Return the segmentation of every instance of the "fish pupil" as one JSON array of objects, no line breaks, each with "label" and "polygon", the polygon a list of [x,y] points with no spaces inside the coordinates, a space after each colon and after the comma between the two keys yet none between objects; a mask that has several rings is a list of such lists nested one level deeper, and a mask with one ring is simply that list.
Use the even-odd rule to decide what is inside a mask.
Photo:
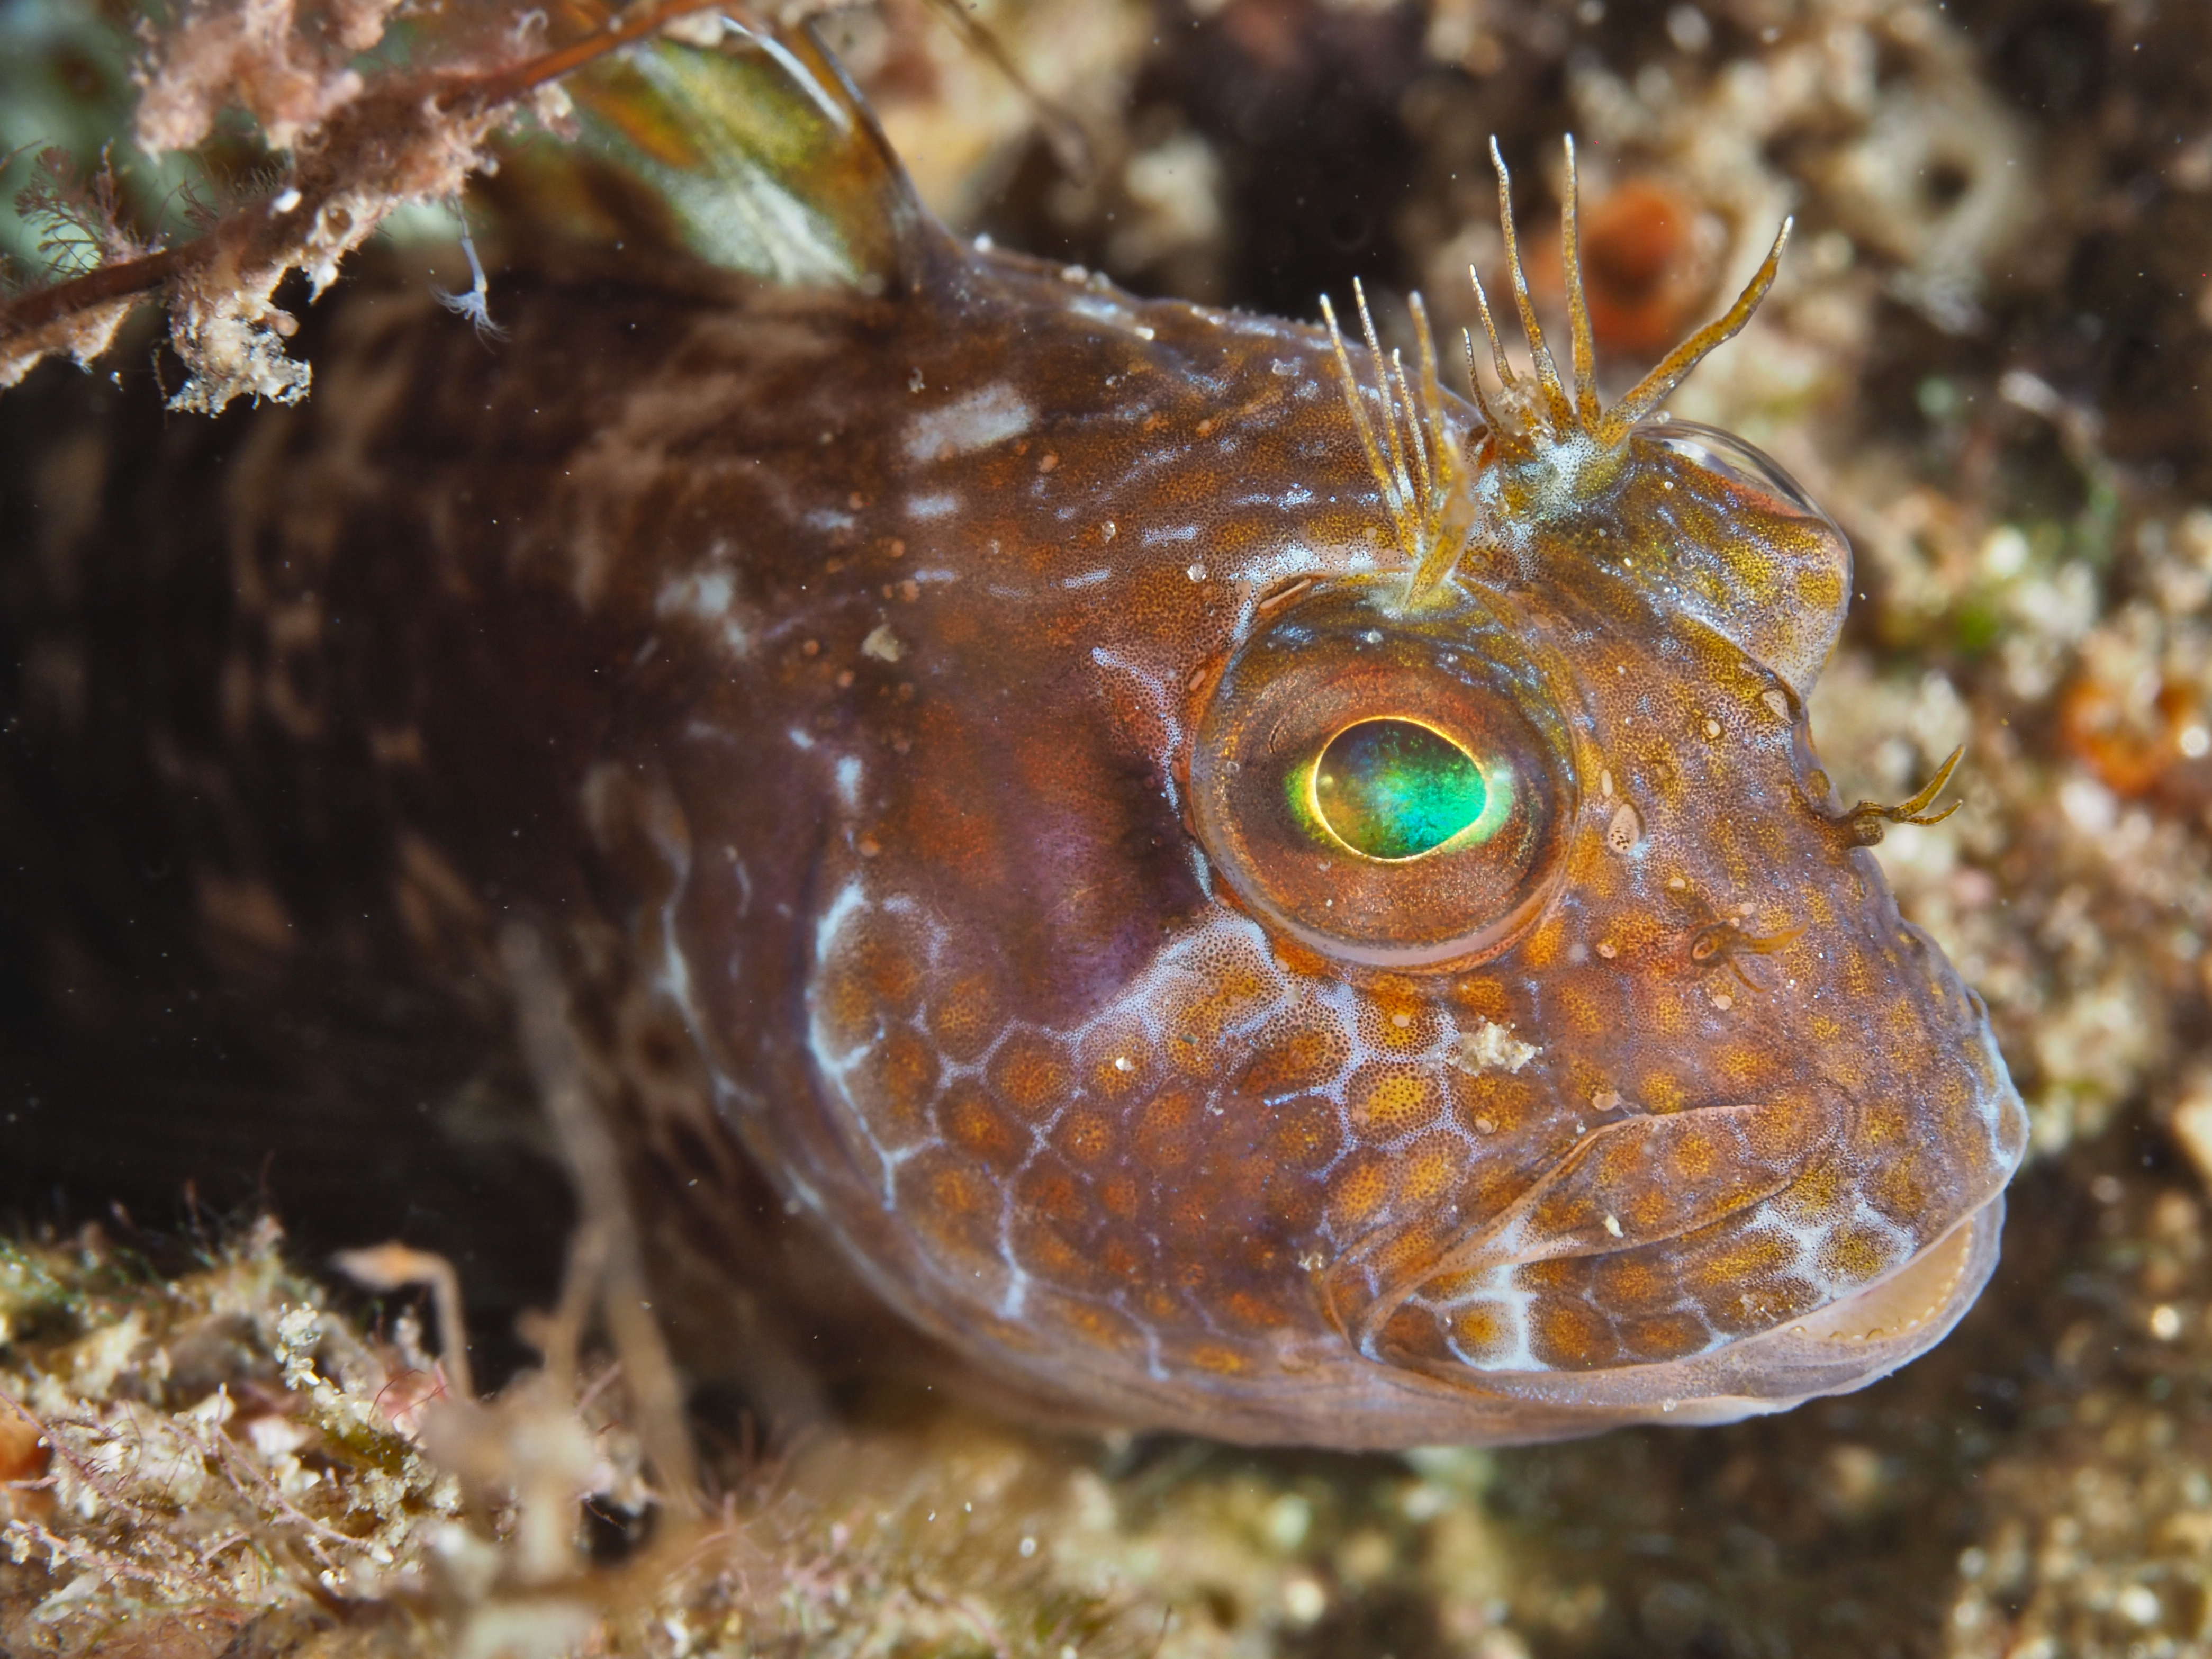
[{"label": "fish pupil", "polygon": [[1465,750],[1432,728],[1412,720],[1384,717],[1360,721],[1340,732],[1322,750],[1315,770],[1314,803],[1328,831],[1357,853],[1378,860],[1406,860],[1432,850],[1476,823],[1483,815],[1489,791],[1482,770]]}]

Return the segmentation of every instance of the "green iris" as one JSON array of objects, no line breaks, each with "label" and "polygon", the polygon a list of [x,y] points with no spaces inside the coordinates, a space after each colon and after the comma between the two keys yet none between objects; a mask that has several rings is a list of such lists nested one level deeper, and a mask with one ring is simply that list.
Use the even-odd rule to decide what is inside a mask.
[{"label": "green iris", "polygon": [[1425,725],[1406,719],[1380,718],[1357,722],[1337,734],[1323,750],[1312,770],[1312,805],[1328,831],[1351,849],[1377,860],[1407,860],[1428,852],[1473,829],[1479,837],[1494,831],[1510,807],[1510,780],[1502,769],[1489,778],[1469,754],[1449,738]]}]

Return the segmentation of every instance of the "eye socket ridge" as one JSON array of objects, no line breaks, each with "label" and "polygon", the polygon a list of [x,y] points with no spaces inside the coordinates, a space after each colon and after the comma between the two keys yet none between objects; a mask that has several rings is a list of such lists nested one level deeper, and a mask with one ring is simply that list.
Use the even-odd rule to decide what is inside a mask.
[{"label": "eye socket ridge", "polygon": [[1503,756],[1480,757],[1451,732],[1418,714],[1396,713],[1363,716],[1342,725],[1306,762],[1292,769],[1284,781],[1293,815],[1314,839],[1366,863],[1402,865],[1461,852],[1490,841],[1511,817],[1516,785],[1513,767]]}]

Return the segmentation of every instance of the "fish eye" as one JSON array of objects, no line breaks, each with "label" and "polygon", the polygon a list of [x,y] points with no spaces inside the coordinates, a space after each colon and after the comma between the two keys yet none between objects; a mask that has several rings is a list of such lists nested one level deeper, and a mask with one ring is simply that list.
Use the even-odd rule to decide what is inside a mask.
[{"label": "fish eye", "polygon": [[1414,718],[1383,716],[1355,720],[1333,737],[1310,767],[1292,774],[1294,783],[1303,784],[1306,805],[1316,826],[1352,853],[1382,862],[1399,862],[1431,854],[1451,843],[1485,840],[1504,823],[1510,810],[1513,783],[1510,768],[1501,762],[1487,768],[1453,738]]},{"label": "fish eye", "polygon": [[1349,578],[1319,588],[1271,617],[1230,659],[1199,709],[1190,775],[1193,824],[1211,861],[1248,910],[1295,940],[1340,961],[1407,971],[1455,969],[1500,954],[1535,922],[1564,871],[1565,840],[1577,799],[1571,746],[1545,671],[1528,655],[1528,633],[1469,593],[1406,613],[1402,578]]}]

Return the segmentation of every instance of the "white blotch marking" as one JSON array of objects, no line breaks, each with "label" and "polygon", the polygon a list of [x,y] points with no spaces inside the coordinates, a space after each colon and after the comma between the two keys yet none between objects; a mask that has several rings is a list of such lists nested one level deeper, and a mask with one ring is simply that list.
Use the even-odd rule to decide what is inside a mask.
[{"label": "white blotch marking", "polygon": [[1502,1263],[1491,1268],[1463,1294],[1443,1306],[1441,1312],[1476,1304],[1489,1304],[1498,1311],[1508,1334],[1498,1352],[1485,1357],[1467,1352],[1455,1337],[1450,1343],[1454,1354],[1474,1370],[1506,1372],[1530,1372],[1548,1370],[1534,1357],[1528,1341],[1528,1312],[1535,1294],[1516,1282],[1517,1269],[1514,1263]]},{"label": "white blotch marking", "polygon": [[1061,586],[1067,589],[1077,589],[1094,586],[1109,580],[1114,573],[1111,569],[1103,568],[1063,580]]},{"label": "white blotch marking", "polygon": [[866,901],[860,883],[854,881],[848,883],[822,915],[817,924],[815,956],[817,966],[826,963],[831,948],[848,917],[865,905]]},{"label": "white blotch marking", "polygon": [[836,785],[846,806],[849,808],[857,805],[859,787],[863,771],[862,763],[857,757],[848,755],[839,758],[835,768]]},{"label": "white blotch marking", "polygon": [[1035,410],[1009,386],[1002,383],[983,388],[933,410],[917,416],[908,423],[902,447],[908,459],[917,464],[954,457],[1021,435],[1035,423]]},{"label": "white blotch marking", "polygon": [[[1125,326],[1133,316],[1127,307],[1108,299],[1085,295],[1071,300],[1065,308],[1069,312],[1089,320],[1111,323]],[[1084,273],[1076,281],[1088,283],[1089,274],[1085,268],[1078,266],[1068,268]]]},{"label": "white blotch marking", "polygon": [[1643,827],[1640,817],[1633,805],[1624,801],[1613,815],[1606,832],[1607,845],[1615,853],[1625,854],[1634,850],[1643,837]]},{"label": "white blotch marking", "polygon": [[726,569],[710,568],[672,577],[664,584],[655,599],[655,615],[664,619],[686,617],[710,626],[719,624],[722,642],[732,656],[744,654],[751,643],[736,613],[736,586],[733,574]]},{"label": "white blotch marking", "polygon": [[947,492],[908,497],[906,510],[908,517],[919,520],[931,520],[948,516],[960,510],[960,501],[957,495]]},{"label": "white blotch marking", "polygon": [[815,745],[815,739],[799,727],[788,728],[787,735],[795,746],[803,750],[811,750]]},{"label": "white blotch marking", "polygon": [[665,617],[684,611],[702,620],[713,620],[726,614],[733,600],[735,590],[734,575],[725,570],[709,570],[673,578],[664,586],[656,600],[656,614]]},{"label": "white blotch marking", "polygon": [[[1178,688],[1160,674],[1123,659],[1103,647],[1094,647],[1091,657],[1100,668],[1126,674],[1138,684],[1157,711],[1166,739],[1160,754],[1165,796],[1171,809],[1180,811],[1178,789],[1174,781],[1176,753],[1188,742]],[[1211,896],[1210,878],[1194,840],[1191,848],[1201,884]]]}]

